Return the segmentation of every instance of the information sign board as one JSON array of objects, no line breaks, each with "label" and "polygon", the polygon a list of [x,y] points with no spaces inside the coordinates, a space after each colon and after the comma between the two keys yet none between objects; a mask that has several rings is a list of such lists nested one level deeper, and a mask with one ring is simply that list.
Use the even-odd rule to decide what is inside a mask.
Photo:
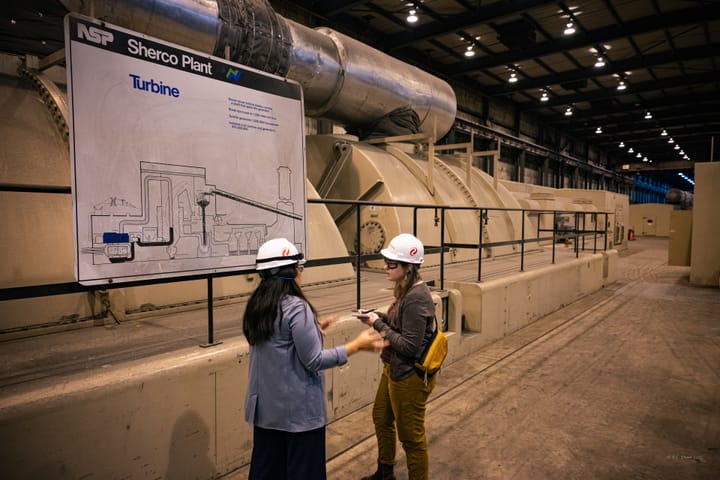
[{"label": "information sign board", "polygon": [[65,19],[68,95],[71,114],[70,138],[77,280],[83,284],[100,284],[253,269],[256,250],[266,239],[284,237],[306,252],[306,204],[302,89],[297,83],[86,17],[70,13]]}]

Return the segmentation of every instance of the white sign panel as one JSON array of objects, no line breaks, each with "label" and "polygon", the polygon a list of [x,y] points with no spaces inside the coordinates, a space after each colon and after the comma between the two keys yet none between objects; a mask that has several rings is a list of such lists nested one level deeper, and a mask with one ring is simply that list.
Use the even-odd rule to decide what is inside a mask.
[{"label": "white sign panel", "polygon": [[81,284],[99,284],[253,269],[256,250],[268,238],[285,237],[306,252],[306,205],[302,90],[297,83],[74,14],[66,16],[65,25],[69,99],[71,114],[71,151],[77,279]]}]

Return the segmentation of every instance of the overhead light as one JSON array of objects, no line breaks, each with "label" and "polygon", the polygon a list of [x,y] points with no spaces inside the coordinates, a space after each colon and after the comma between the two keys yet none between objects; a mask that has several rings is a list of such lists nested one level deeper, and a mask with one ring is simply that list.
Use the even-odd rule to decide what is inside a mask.
[{"label": "overhead light", "polygon": [[564,35],[571,35],[575,33],[575,31],[576,31],[572,22],[568,22],[564,31],[563,30]]},{"label": "overhead light", "polygon": [[619,144],[619,148],[624,148],[625,145],[624,142],[621,141]]},{"label": "overhead light", "polygon": [[617,90],[625,90],[627,87],[624,81],[621,81],[618,83]]},{"label": "overhead light", "polygon": [[682,172],[678,172],[678,174],[679,176],[693,185],[695,185],[695,181],[690,178],[683,173]]},{"label": "overhead light", "polygon": [[573,115],[573,111],[571,107],[567,107],[565,112],[564,115],[567,116],[571,116]]},{"label": "overhead light", "polygon": [[642,158],[643,156],[639,151],[636,156],[636,158]]},{"label": "overhead light", "polygon": [[596,129],[595,133],[598,134],[602,134],[602,128],[598,126]]},{"label": "overhead light", "polygon": [[648,162],[648,158],[646,157],[644,157],[643,160],[643,162]]},{"label": "overhead light", "polygon": [[514,83],[518,81],[517,75],[514,71],[510,76],[508,80],[510,83]]},{"label": "overhead light", "polygon": [[415,9],[411,9],[406,19],[407,22],[410,23],[414,23],[418,21],[418,16],[415,14],[417,13]]},{"label": "overhead light", "polygon": [[540,101],[545,102],[549,100],[549,97],[547,91],[543,91],[542,96],[541,95]]},{"label": "overhead light", "polygon": [[597,56],[596,61],[594,65],[596,68],[600,68],[606,65],[603,57],[601,56]]},{"label": "overhead light", "polygon": [[684,150],[681,150],[679,153],[679,155],[683,155],[684,157],[685,153]]},{"label": "overhead light", "polygon": [[675,143],[674,150],[680,150],[680,147],[677,143],[676,145]]},{"label": "overhead light", "polygon": [[652,115],[649,111],[645,113],[644,119],[648,120],[646,119],[652,119]]},{"label": "overhead light", "polygon": [[467,57],[471,57],[475,55],[475,53],[471,44],[470,47],[469,45],[464,53],[464,55]]},{"label": "overhead light", "polygon": [[628,153],[634,153],[634,150],[631,146],[628,151]]},{"label": "overhead light", "polygon": [[670,139],[669,137],[668,143],[672,144],[675,143],[672,137]]},{"label": "overhead light", "polygon": [[686,160],[689,160],[689,158],[686,154],[683,158]]},{"label": "overhead light", "polygon": [[664,128],[661,133],[661,136],[667,136],[668,134],[666,130]]}]

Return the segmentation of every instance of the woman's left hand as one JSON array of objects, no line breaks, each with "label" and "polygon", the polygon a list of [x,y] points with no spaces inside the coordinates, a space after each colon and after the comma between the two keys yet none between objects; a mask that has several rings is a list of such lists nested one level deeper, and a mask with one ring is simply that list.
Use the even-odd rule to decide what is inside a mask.
[{"label": "woman's left hand", "polygon": [[322,320],[319,320],[318,322],[320,330],[323,336],[326,336],[326,330],[333,326],[338,320],[338,316],[336,315],[332,315],[334,316],[327,317]]}]

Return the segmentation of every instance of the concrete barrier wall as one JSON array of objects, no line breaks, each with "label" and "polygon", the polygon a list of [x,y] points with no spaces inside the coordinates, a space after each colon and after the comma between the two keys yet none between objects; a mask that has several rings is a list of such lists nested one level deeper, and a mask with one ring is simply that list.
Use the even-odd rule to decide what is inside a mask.
[{"label": "concrete barrier wall", "polygon": [[[106,366],[102,371],[33,382],[32,387],[6,387],[0,400],[0,459],[4,478],[23,479],[108,478],[138,479],[145,478],[214,478],[235,470],[249,461],[252,445],[252,428],[244,422],[244,401],[247,385],[249,346],[243,338],[235,338],[209,348],[196,347],[123,364]],[[604,273],[605,268],[613,269],[615,256],[596,255],[482,284],[449,282],[446,291],[435,295],[438,319],[447,318],[449,352],[446,364],[451,363],[553,311],[600,288],[613,275]],[[348,365],[326,371],[328,414],[331,421],[372,403],[381,372],[381,362],[377,355],[361,352],[351,357]],[[344,317],[329,331],[324,343],[328,347],[346,343],[364,327],[354,317]]]},{"label": "concrete barrier wall", "polygon": [[[193,348],[115,366],[50,382],[35,382],[32,390],[6,388],[0,401],[0,462],[3,466],[3,477],[16,479],[61,478],[210,478],[234,470],[249,461],[252,444],[252,428],[244,422],[244,400],[247,386],[249,347],[244,338],[236,338],[210,348]],[[372,402],[381,372],[381,364],[378,355],[362,352],[351,357],[347,365],[326,372],[328,412],[331,419],[344,415]],[[347,317],[331,329],[325,341],[326,347],[345,343],[364,327],[356,318]]]},{"label": "concrete barrier wall", "polygon": [[619,277],[618,269],[619,255],[617,250],[609,250],[603,253],[603,286],[609,285],[617,281]]},{"label": "concrete barrier wall", "polygon": [[549,265],[541,269],[522,273],[505,278],[479,283],[447,281],[446,285],[450,288],[458,291],[462,297],[464,318],[463,333],[470,335],[475,334],[472,343],[473,349],[503,337],[556,310],[602,287],[604,283],[604,266],[612,267],[614,262],[606,262],[604,254],[594,254],[561,264]]}]

